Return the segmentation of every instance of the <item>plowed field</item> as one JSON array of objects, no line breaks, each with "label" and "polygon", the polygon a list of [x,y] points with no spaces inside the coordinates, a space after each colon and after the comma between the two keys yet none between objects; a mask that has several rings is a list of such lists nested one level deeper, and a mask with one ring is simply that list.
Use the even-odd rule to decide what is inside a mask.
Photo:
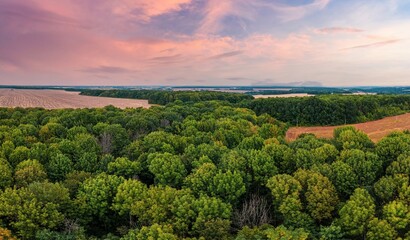
[{"label": "plowed field", "polygon": [[149,108],[148,100],[126,99],[101,97],[85,96],[81,95],[77,92],[69,92],[62,90],[34,90],[0,89],[0,107],[22,107],[26,108],[35,107],[40,107],[48,109],[77,108],[92,108],[103,107],[108,105],[112,105],[121,108],[125,108],[129,107],[136,108],[140,107]]},{"label": "plowed field", "polygon": [[[375,142],[379,141],[383,137],[394,131],[410,130],[410,113],[406,114],[384,118],[384,119],[357,124],[353,124],[351,125],[364,132]],[[293,127],[289,129],[286,135],[286,138],[291,141],[296,139],[300,135],[304,133],[314,133],[317,137],[326,138],[332,138],[334,129],[341,126],[331,126],[329,127]]]}]

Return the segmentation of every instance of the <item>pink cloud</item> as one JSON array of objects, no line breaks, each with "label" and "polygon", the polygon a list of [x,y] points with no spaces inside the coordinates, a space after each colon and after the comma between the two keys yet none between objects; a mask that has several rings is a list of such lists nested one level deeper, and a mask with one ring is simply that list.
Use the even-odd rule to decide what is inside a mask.
[{"label": "pink cloud", "polygon": [[321,34],[330,34],[347,33],[359,33],[364,32],[364,30],[356,28],[344,27],[330,27],[332,28],[328,28],[316,29],[315,32]]},{"label": "pink cloud", "polygon": [[359,45],[343,49],[345,50],[354,49],[367,48],[380,47],[397,43],[403,40],[401,39],[393,39],[391,40],[383,41],[371,43],[367,44]]}]

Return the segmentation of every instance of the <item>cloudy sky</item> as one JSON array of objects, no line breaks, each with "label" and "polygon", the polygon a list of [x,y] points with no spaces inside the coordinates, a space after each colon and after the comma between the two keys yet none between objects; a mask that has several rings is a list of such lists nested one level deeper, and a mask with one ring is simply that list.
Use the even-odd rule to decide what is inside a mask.
[{"label": "cloudy sky", "polygon": [[69,85],[270,85],[303,82],[319,83],[326,86],[377,85],[410,85],[410,0],[155,0],[0,0],[0,84]]}]

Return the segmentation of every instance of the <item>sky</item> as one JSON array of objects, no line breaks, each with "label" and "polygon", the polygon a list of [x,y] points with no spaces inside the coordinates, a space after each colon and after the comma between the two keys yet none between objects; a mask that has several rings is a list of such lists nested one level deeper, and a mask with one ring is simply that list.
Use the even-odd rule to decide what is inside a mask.
[{"label": "sky", "polygon": [[0,0],[0,84],[7,85],[200,85],[245,85],[250,86],[297,85],[345,86],[410,85],[410,0],[155,0]]}]

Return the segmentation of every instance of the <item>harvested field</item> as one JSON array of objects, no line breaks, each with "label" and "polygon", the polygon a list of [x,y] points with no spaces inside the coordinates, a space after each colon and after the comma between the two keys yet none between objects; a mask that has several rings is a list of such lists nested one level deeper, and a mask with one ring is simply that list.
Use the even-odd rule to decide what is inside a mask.
[{"label": "harvested field", "polygon": [[[384,119],[357,124],[353,124],[351,125],[364,132],[375,142],[379,141],[381,139],[393,131],[397,131],[410,130],[410,113],[406,114],[384,118]],[[300,135],[304,133],[314,133],[317,137],[326,138],[332,138],[334,129],[342,126],[330,126],[328,127],[293,127],[289,129],[286,135],[287,140],[291,141],[296,139]]]},{"label": "harvested field", "polygon": [[127,99],[111,98],[101,97],[85,96],[79,95],[79,92],[70,92],[62,90],[34,90],[0,89],[0,107],[21,107],[25,108],[40,107],[47,109],[77,108],[95,108],[104,107],[108,105],[112,105],[121,108],[136,108],[140,107],[149,108],[148,100]]}]

